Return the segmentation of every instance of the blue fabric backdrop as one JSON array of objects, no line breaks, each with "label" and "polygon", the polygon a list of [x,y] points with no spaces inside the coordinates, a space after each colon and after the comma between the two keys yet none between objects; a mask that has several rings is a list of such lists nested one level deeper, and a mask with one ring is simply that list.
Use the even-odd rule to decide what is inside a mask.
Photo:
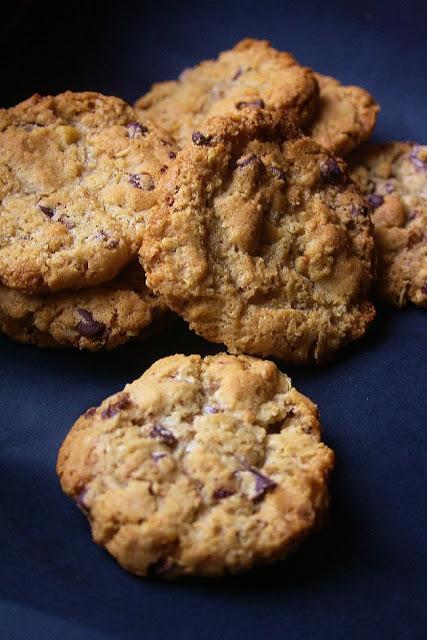
[{"label": "blue fabric backdrop", "polygon": [[[0,635],[9,640],[172,638],[237,639],[416,639],[425,637],[426,615],[426,394],[427,313],[413,307],[403,311],[382,308],[367,337],[345,351],[330,365],[315,369],[281,367],[291,374],[297,387],[318,403],[324,426],[325,439],[337,452],[331,520],[326,530],[285,563],[227,580],[166,584],[142,581],[123,572],[105,552],[92,543],[84,516],[60,493],[54,469],[58,447],[77,415],[136,377],[157,358],[175,352],[214,352],[217,348],[190,334],[183,325],[146,345],[124,347],[111,354],[42,351],[0,340]],[[0,106],[9,106],[35,92],[93,89],[134,100],[154,81],[175,77],[181,70],[249,35],[269,38],[278,47],[294,52],[300,61],[349,83],[359,83],[372,91],[383,106],[376,133],[377,139],[416,139],[427,144],[426,3],[375,2],[276,2],[272,0],[237,2],[122,2],[78,3],[15,2],[3,9],[0,25]]]}]

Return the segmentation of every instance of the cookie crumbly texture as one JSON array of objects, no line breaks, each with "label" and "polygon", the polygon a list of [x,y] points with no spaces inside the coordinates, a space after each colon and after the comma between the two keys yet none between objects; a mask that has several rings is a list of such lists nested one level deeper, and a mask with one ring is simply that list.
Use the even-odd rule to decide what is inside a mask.
[{"label": "cookie crumbly texture", "polygon": [[415,143],[391,142],[380,145],[364,145],[351,158],[352,177],[367,196],[369,202],[373,209],[372,220],[374,224],[379,264],[378,292],[381,297],[388,302],[401,307],[410,302],[423,307],[427,307],[427,147]]},{"label": "cookie crumbly texture", "polygon": [[147,94],[138,100],[135,106],[137,113],[144,119],[151,119],[167,131],[182,145],[189,143],[193,131],[203,126],[206,120],[214,116],[237,112],[246,106],[257,108],[263,107],[284,112],[299,125],[306,123],[314,113],[318,96],[318,87],[314,74],[310,69],[300,66],[290,54],[275,50],[267,40],[248,39],[239,42],[233,49],[221,53],[217,60],[207,60],[190,69],[185,70],[177,81],[164,82],[155,84]]},{"label": "cookie crumbly texture", "polygon": [[247,111],[244,115],[213,119],[203,130],[194,134],[193,143],[183,150],[160,188],[158,213],[147,216],[147,226],[140,255],[147,275],[147,285],[163,296],[169,306],[188,321],[192,329],[210,341],[224,343],[231,352],[273,356],[297,363],[318,362],[328,359],[342,345],[363,335],[375,314],[374,307],[368,300],[374,269],[373,242],[369,212],[364,198],[355,185],[348,181],[344,163],[309,138],[303,137],[275,113]]},{"label": "cookie crumbly texture", "polygon": [[157,296],[147,289],[143,270],[137,261],[122,270],[115,278],[104,285],[79,291],[61,292],[50,294],[29,294],[0,286],[0,330],[13,339],[19,342],[44,347],[73,347],[94,351],[111,349],[133,338],[145,338],[160,330],[167,317],[165,303]]},{"label": "cookie crumbly texture", "polygon": [[379,108],[373,97],[363,88],[356,86],[344,86],[336,79],[316,73],[316,78],[319,85],[320,92],[317,110],[312,121],[305,129],[306,133],[320,144],[338,155],[343,156],[347,154],[369,138],[374,128]]},{"label": "cookie crumbly texture", "polygon": [[138,252],[143,230],[143,216],[156,202],[156,185],[161,175],[173,161],[177,150],[176,145],[165,135],[138,122],[134,110],[121,99],[90,92],[82,93],[67,92],[53,97],[36,95],[12,108],[0,110],[0,282],[6,286],[34,292],[74,289],[96,285],[114,277]]},{"label": "cookie crumbly texture", "polygon": [[57,469],[63,489],[88,516],[94,540],[105,547],[124,568],[137,574],[167,578],[191,575],[213,576],[240,572],[256,565],[283,558],[320,522],[328,505],[327,479],[334,463],[333,453],[322,441],[316,406],[293,387],[290,379],[271,362],[249,357],[220,354],[208,357],[176,355],[157,361],[138,379],[79,418],[66,438],[59,453]]}]

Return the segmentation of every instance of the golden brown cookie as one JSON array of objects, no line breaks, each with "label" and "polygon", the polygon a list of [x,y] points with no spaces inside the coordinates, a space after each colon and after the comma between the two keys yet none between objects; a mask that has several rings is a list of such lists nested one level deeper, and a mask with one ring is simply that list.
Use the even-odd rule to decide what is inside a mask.
[{"label": "golden brown cookie", "polygon": [[228,113],[235,113],[246,107],[275,109],[285,113],[298,125],[306,123],[313,114],[317,103],[318,87],[312,71],[299,65],[290,54],[274,50],[268,41],[248,38],[238,43],[233,49],[221,53],[217,60],[210,60],[202,62],[193,68],[185,70],[177,81],[163,82],[154,85],[150,91],[136,102],[135,108],[141,118],[152,120],[168,132],[182,145],[189,143],[193,131],[199,129],[211,117]]},{"label": "golden brown cookie", "polygon": [[13,108],[0,110],[0,282],[6,286],[36,292],[72,289],[96,285],[110,279],[137,254],[141,240],[144,213],[156,203],[156,183],[173,160],[177,149],[171,141],[154,129],[136,121],[136,115],[132,108],[118,98],[88,92],[78,93],[67,92],[54,97],[41,97],[36,95]]},{"label": "golden brown cookie", "polygon": [[371,226],[365,200],[357,188],[348,180],[344,163],[309,138],[303,137],[280,116],[268,112],[247,110],[244,115],[214,119],[200,131],[193,134],[193,142],[179,154],[175,165],[159,188],[159,211],[147,216],[147,226],[140,255],[147,275],[148,286],[163,296],[169,306],[185,318],[193,329],[208,340],[225,344],[231,352],[280,357],[291,362],[319,362],[328,358],[342,345],[363,335],[376,312],[368,299],[374,268]]},{"label": "golden brown cookie", "polygon": [[307,135],[311,136],[320,144],[337,154],[343,156],[347,154],[361,143],[369,138],[375,125],[379,107],[372,96],[363,88],[355,86],[345,86],[333,78],[316,73],[316,78],[318,82],[320,91],[318,107],[312,122],[305,129]]},{"label": "golden brown cookie", "polygon": [[221,354],[209,357],[175,355],[156,362],[138,379],[79,418],[65,440],[59,453],[57,469],[63,489],[87,515],[95,542],[105,546],[124,568],[137,574],[166,578],[193,575],[213,576],[244,571],[256,565],[283,558],[320,522],[328,504],[327,480],[334,463],[333,453],[322,441],[316,406],[293,387],[290,379],[271,362],[248,357]]},{"label": "golden brown cookie", "polygon": [[123,270],[112,280],[101,286],[79,291],[67,291],[49,294],[30,294],[0,286],[0,330],[16,341],[43,347],[73,347],[95,351],[103,349],[109,350],[135,337],[147,337],[160,328],[166,308],[165,303],[157,296],[147,289],[143,270],[138,263],[134,262]]},{"label": "golden brown cookie", "polygon": [[369,202],[373,209],[372,218],[375,228],[375,235],[379,260],[378,292],[383,299],[400,307],[411,301],[420,306],[427,307],[427,147],[412,143],[393,142],[380,145],[365,145],[351,156],[351,176],[367,196]]}]

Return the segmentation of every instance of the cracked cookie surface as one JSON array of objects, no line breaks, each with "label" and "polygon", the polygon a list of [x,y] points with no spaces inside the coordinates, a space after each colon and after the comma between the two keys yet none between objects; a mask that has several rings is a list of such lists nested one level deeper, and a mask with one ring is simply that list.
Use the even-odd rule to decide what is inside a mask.
[{"label": "cracked cookie surface", "polygon": [[198,129],[211,117],[231,113],[235,113],[246,106],[261,107],[282,111],[298,125],[305,123],[312,115],[316,106],[318,91],[317,83],[311,70],[300,66],[290,54],[274,50],[268,41],[247,38],[237,44],[233,49],[221,53],[217,60],[207,60],[190,69],[185,70],[177,81],[164,82],[155,84],[147,94],[138,100],[135,106],[137,112],[143,119],[148,118],[166,130],[182,145],[189,143],[193,131]]},{"label": "cracked cookie surface", "polygon": [[0,286],[0,330],[11,338],[19,342],[44,347],[72,347],[94,351],[112,349],[134,338],[148,337],[160,329],[165,320],[164,315],[167,309],[165,303],[145,286],[145,274],[139,264],[134,262],[121,271],[114,279],[101,286],[77,291],[70,291],[47,294],[30,294]]},{"label": "cracked cookie surface", "polygon": [[137,574],[167,578],[189,575],[217,576],[226,573],[236,573],[286,556],[321,520],[328,503],[327,479],[334,462],[333,452],[322,441],[316,406],[293,387],[290,379],[271,362],[249,357],[220,354],[208,357],[176,355],[157,361],[138,379],[78,419],[62,445],[58,458],[57,469],[63,489],[87,514],[95,541],[105,546],[124,568]]},{"label": "cracked cookie surface", "polygon": [[355,86],[344,86],[336,79],[316,73],[316,78],[319,85],[319,103],[314,117],[311,123],[304,128],[307,134],[323,146],[337,154],[342,156],[347,154],[369,138],[375,125],[379,107],[372,96],[363,88]]},{"label": "cracked cookie surface", "polygon": [[364,145],[352,155],[350,167],[352,177],[366,195],[373,210],[372,214],[379,262],[378,293],[386,301],[400,307],[410,302],[423,307],[427,307],[427,147],[414,143],[392,142],[379,145]]},{"label": "cracked cookie surface", "polygon": [[0,110],[0,281],[6,286],[34,292],[80,288],[99,284],[111,278],[137,254],[141,239],[144,212],[156,204],[156,182],[174,159],[177,148],[166,136],[136,121],[136,115],[132,108],[120,99],[90,92],[78,93],[67,92],[54,97],[34,96],[13,108]]},{"label": "cracked cookie surface", "polygon": [[159,188],[159,211],[147,217],[147,225],[140,254],[150,288],[164,296],[168,305],[188,321],[192,329],[210,341],[224,343],[230,351],[277,357],[300,363],[326,360],[343,344],[363,335],[375,312],[368,298],[374,267],[371,225],[364,197],[348,179],[344,163],[310,139],[302,136],[280,117],[272,113],[247,111],[244,115],[213,119],[203,130],[193,135],[193,143],[181,152],[174,167]]}]

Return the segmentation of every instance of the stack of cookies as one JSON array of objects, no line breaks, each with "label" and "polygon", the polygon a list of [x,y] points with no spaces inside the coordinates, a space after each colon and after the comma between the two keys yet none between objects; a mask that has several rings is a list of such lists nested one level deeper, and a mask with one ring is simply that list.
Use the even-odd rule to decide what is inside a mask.
[{"label": "stack of cookies", "polygon": [[[203,338],[226,345],[231,352],[279,357],[292,362],[319,362],[328,358],[342,345],[364,334],[375,313],[370,297],[376,275],[375,238],[379,257],[378,294],[396,304],[427,304],[426,244],[425,240],[427,151],[417,145],[393,143],[379,147],[362,145],[350,157],[354,185],[341,158],[370,137],[379,108],[372,97],[360,87],[348,87],[299,65],[292,55],[274,50],[266,41],[246,39],[218,57],[183,72],[178,80],[157,84],[131,108],[120,99],[92,93],[67,93],[54,97],[35,96],[11,109],[0,111],[1,178],[0,241],[0,329],[12,338],[42,346],[71,346],[93,350],[113,348],[131,338],[148,336],[162,328],[167,308],[179,313]],[[370,214],[376,228],[373,236]]]},{"label": "stack of cookies", "polygon": [[339,348],[363,335],[375,316],[374,296],[402,307],[408,301],[427,307],[427,148],[411,143],[368,144],[380,108],[365,89],[347,86],[299,65],[292,55],[274,50],[268,42],[246,39],[218,57],[184,71],[178,80],[157,84],[131,107],[120,99],[93,93],[66,93],[53,97],[36,96],[0,114],[0,330],[16,340],[42,346],[71,346],[93,350],[109,349],[160,330],[170,312],[178,313],[196,333],[213,342],[225,345],[230,353],[208,358],[176,356],[157,362],[139,379],[78,420],[61,449],[57,466],[63,488],[89,517],[94,536],[131,572],[154,576],[217,575],[280,558],[321,521],[328,503],[327,481],[334,455],[321,441],[317,410],[271,362],[239,354],[274,357],[295,363],[317,363],[330,359]]}]

